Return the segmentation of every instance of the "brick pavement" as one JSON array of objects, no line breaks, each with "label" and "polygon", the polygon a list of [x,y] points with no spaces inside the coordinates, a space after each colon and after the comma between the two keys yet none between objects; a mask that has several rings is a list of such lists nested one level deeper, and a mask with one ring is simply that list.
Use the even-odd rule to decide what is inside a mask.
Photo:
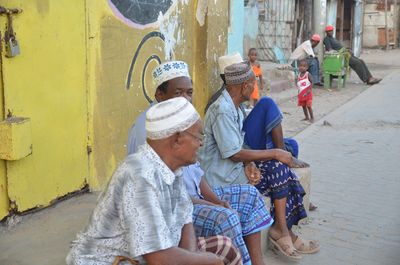
[{"label": "brick pavement", "polygon": [[[311,126],[295,137],[300,143],[300,157],[312,165],[312,176],[311,193],[312,201],[319,206],[318,210],[310,215],[309,224],[300,226],[299,233],[305,237],[319,239],[322,245],[321,251],[314,255],[305,255],[298,264],[358,264],[400,264],[400,181],[399,167],[400,163],[400,92],[400,72],[386,77],[381,84],[373,86],[354,99]],[[269,250],[266,256],[266,261],[268,265],[288,264],[288,261]],[[327,120],[331,125],[322,125]]]}]

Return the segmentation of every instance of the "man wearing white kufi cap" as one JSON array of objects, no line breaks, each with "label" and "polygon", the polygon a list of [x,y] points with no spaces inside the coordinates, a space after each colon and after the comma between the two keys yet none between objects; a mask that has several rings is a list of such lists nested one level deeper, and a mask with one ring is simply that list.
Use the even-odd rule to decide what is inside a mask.
[{"label": "man wearing white kufi cap", "polygon": [[162,102],[152,107],[147,111],[146,120],[146,129],[149,141],[141,146],[136,154],[128,156],[116,170],[99,199],[86,229],[78,235],[67,258],[67,264],[84,264],[88,265],[103,264],[112,264],[117,261],[128,261],[131,265],[137,261],[141,264],[242,264],[240,254],[232,244],[229,238],[218,236],[206,238],[196,238],[192,223],[192,216],[193,206],[184,186],[181,167],[194,163],[196,159],[196,153],[201,143],[190,135],[201,135],[202,125],[199,115],[192,105],[186,99],[179,97]]},{"label": "man wearing white kufi cap", "polygon": [[[235,185],[224,187],[216,187],[212,190],[204,179],[204,174],[198,162],[183,168],[183,177],[188,191],[194,204],[193,219],[195,230],[197,236],[222,235],[227,235],[232,239],[234,244],[240,251],[244,264],[260,264],[257,260],[262,256],[260,244],[260,230],[266,228],[272,224],[272,220],[262,198],[254,186],[248,185]],[[167,88],[161,92],[158,86],[156,93],[156,98],[158,95],[158,101],[162,101],[172,97],[182,96],[186,93],[171,93],[180,89],[185,91],[184,84],[178,84],[173,76],[169,74]],[[138,133],[133,135],[134,141],[137,145],[145,143],[147,135]],[[139,127],[144,130],[145,125],[140,116],[135,123],[135,127]],[[190,136],[199,141],[203,142],[203,136],[198,134]],[[158,72],[161,73],[163,68],[163,64],[154,69],[154,73]],[[185,79],[179,76],[178,79]],[[137,151],[134,148],[133,153]],[[191,83],[188,82],[191,88]]]}]

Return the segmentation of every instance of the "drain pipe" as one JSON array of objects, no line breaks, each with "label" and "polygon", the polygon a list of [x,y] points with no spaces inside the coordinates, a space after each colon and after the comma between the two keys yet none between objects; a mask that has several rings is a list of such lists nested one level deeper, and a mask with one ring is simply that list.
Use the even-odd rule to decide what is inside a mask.
[{"label": "drain pipe", "polygon": [[[327,1],[328,0],[321,0],[319,1],[314,1],[313,8],[314,6],[314,33],[319,34],[322,40],[325,36],[326,19]],[[315,49],[315,50],[318,54],[318,58],[321,64],[323,60],[324,49],[322,41],[321,42]]]},{"label": "drain pipe", "polygon": [[358,57],[360,56],[362,48],[362,38],[363,28],[362,24],[363,18],[363,1],[361,0],[356,0],[355,3],[354,9],[353,28],[353,40],[352,49],[355,56]]}]

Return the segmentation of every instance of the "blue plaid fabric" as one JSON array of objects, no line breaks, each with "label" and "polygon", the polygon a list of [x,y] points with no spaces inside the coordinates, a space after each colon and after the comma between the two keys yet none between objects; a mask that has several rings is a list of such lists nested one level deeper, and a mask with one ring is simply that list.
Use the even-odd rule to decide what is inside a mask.
[{"label": "blue plaid fabric", "polygon": [[204,236],[223,235],[232,239],[235,245],[241,252],[243,260],[243,264],[247,265],[251,264],[250,257],[244,241],[242,237],[257,232],[270,226],[273,222],[261,196],[255,187],[248,185],[230,185],[230,186],[214,188],[214,191],[221,200],[228,201],[233,209],[227,209],[223,207],[195,204],[193,214],[193,222],[197,236]]}]

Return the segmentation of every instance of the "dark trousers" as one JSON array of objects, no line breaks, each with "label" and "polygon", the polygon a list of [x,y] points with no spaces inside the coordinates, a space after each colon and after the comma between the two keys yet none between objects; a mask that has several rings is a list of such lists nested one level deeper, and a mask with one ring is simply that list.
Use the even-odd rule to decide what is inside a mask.
[{"label": "dark trousers", "polygon": [[349,63],[349,66],[356,72],[359,77],[363,82],[367,82],[372,76],[364,61],[354,56],[351,56]]}]

